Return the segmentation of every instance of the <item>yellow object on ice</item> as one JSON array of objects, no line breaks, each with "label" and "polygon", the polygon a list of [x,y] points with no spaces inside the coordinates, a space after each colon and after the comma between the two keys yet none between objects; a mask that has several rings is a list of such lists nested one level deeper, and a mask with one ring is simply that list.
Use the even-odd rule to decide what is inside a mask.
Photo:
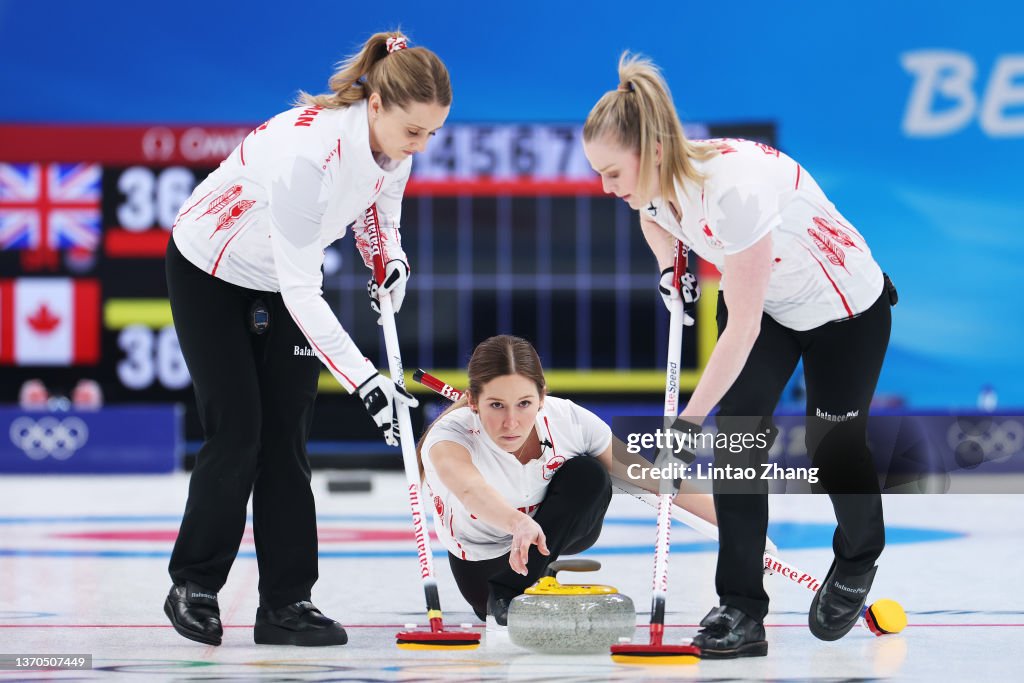
[{"label": "yellow object on ice", "polygon": [[634,654],[612,654],[611,658],[614,662],[622,664],[647,665],[693,665],[700,663],[700,658],[693,655],[669,654],[636,655]]},{"label": "yellow object on ice", "polygon": [[865,616],[865,620],[870,630],[876,635],[882,635],[900,633],[907,625],[907,616],[902,606],[896,601],[889,599],[881,599],[876,601],[869,607]]},{"label": "yellow object on ice", "polygon": [[528,595],[600,595],[617,594],[618,590],[612,586],[583,584],[561,584],[554,576],[544,576],[538,582],[523,592]]},{"label": "yellow object on ice", "polygon": [[405,642],[395,644],[399,649],[408,650],[470,650],[478,648],[480,644],[479,642],[470,644],[457,644],[459,645],[446,644],[442,641],[431,643],[419,643]]}]

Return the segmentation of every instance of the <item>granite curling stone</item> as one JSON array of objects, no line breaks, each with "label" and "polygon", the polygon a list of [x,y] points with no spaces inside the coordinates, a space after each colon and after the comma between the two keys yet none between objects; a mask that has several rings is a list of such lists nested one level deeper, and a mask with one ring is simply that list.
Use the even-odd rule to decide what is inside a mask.
[{"label": "granite curling stone", "polygon": [[635,631],[636,613],[633,601],[610,586],[570,584],[560,584],[556,577],[557,571],[597,571],[602,565],[594,560],[557,560],[550,565],[545,576],[510,603],[508,613],[508,635],[513,644],[536,652],[554,654],[582,654],[605,653],[622,638],[632,637]]}]

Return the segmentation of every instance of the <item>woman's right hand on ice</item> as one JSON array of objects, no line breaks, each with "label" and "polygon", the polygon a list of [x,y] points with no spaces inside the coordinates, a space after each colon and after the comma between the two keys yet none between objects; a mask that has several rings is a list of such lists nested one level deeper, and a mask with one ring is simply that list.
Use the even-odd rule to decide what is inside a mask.
[{"label": "woman's right hand on ice", "polygon": [[513,570],[522,575],[527,575],[527,563],[530,545],[536,545],[541,555],[549,555],[550,553],[546,545],[546,538],[540,525],[531,517],[523,513],[521,517],[516,523],[512,530],[512,544],[509,557],[509,564]]}]

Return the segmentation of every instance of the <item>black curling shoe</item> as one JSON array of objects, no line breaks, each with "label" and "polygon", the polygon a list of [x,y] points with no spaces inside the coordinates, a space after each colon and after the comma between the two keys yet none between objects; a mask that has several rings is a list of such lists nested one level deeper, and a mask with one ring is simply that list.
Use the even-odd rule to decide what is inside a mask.
[{"label": "black curling shoe", "polygon": [[489,594],[487,606],[487,613],[494,618],[496,623],[500,626],[507,626],[507,618],[509,607],[511,600],[501,597],[496,597],[493,591]]},{"label": "black curling shoe", "polygon": [[825,641],[832,641],[840,639],[850,631],[856,623],[862,612],[878,566],[873,567],[869,572],[859,575],[851,575],[839,571],[834,561],[831,569],[812,601],[809,611],[809,628],[814,636]]},{"label": "black curling shoe", "polygon": [[701,650],[701,657],[707,659],[723,659],[743,657],[766,656],[768,648],[763,625],[737,608],[723,605],[712,609],[700,623],[702,628],[692,640],[692,644]]},{"label": "black curling shoe", "polygon": [[347,643],[347,633],[339,623],[325,616],[309,601],[301,601],[276,609],[270,609],[262,606],[257,609],[254,631],[254,640],[255,644],[307,646],[322,646],[343,645]]},{"label": "black curling shoe", "polygon": [[209,645],[221,645],[223,632],[216,593],[191,582],[173,585],[164,603],[164,611],[176,631],[185,638]]}]

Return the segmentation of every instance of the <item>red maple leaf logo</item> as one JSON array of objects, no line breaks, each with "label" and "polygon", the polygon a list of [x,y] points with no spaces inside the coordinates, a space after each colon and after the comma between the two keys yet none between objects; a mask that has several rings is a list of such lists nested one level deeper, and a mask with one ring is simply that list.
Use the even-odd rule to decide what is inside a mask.
[{"label": "red maple leaf logo", "polygon": [[561,455],[554,455],[549,461],[544,464],[542,471],[542,475],[545,480],[550,480],[561,466],[565,463],[565,457]]},{"label": "red maple leaf logo", "polygon": [[39,308],[31,317],[27,318],[29,324],[34,331],[41,335],[45,335],[54,331],[61,322],[61,318],[56,316],[52,313],[44,301]]}]

